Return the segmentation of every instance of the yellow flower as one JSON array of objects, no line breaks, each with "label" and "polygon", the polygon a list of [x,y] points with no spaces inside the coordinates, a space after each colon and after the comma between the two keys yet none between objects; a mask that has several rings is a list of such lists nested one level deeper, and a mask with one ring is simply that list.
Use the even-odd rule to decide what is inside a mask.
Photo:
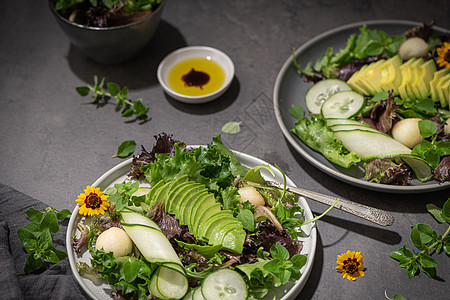
[{"label": "yellow flower", "polygon": [[347,252],[337,256],[337,264],[336,268],[342,275],[344,279],[346,278],[349,280],[356,280],[356,279],[364,276],[364,272],[363,259],[361,255],[361,252],[357,252],[348,250]]},{"label": "yellow flower", "polygon": [[79,212],[82,215],[88,215],[90,216],[96,214],[96,215],[100,214],[104,214],[106,209],[110,205],[107,199],[108,196],[103,194],[98,187],[96,188],[92,187],[88,185],[84,190],[84,193],[81,193],[76,201],[80,205]]},{"label": "yellow flower", "polygon": [[444,42],[442,46],[438,48],[437,49],[437,61],[436,61],[439,66],[444,67],[448,69],[450,69],[450,43],[448,42]]}]

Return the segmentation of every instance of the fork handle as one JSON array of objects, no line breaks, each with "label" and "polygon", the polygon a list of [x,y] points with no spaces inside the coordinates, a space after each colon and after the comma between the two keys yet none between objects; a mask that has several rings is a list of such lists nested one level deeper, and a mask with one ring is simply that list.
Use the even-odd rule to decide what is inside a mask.
[{"label": "fork handle", "polygon": [[[393,224],[394,220],[393,216],[386,212],[382,210],[376,208],[353,202],[348,200],[327,195],[307,190],[299,187],[287,186],[286,190],[299,195],[304,196],[311,199],[324,204],[328,205],[332,205],[335,201],[339,199],[339,201],[334,207],[357,216],[364,219],[372,222],[382,226],[389,226]],[[274,182],[270,182],[270,186],[271,185],[278,188],[283,188],[283,185]]]}]

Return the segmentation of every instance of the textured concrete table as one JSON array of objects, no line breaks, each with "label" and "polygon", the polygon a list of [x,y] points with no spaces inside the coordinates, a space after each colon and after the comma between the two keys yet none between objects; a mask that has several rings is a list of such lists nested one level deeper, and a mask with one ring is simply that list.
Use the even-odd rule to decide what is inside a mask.
[{"label": "textured concrete table", "polygon": [[[273,86],[279,70],[294,48],[325,31],[348,23],[381,19],[398,19],[425,22],[434,19],[440,27],[450,28],[449,1],[181,1],[169,0],[162,16],[162,21],[154,38],[139,56],[128,62],[117,65],[102,65],[90,60],[73,47],[57,25],[48,8],[47,1],[21,1],[3,0],[0,22],[0,181],[16,189],[59,209],[74,207],[75,199],[82,189],[120,161],[112,157],[121,141],[132,139],[148,148],[154,144],[154,135],[165,132],[189,144],[207,144],[227,121],[243,121],[242,133],[235,135],[222,135],[224,141],[230,148],[253,155],[280,166],[299,186],[330,195],[342,197],[390,211],[396,219],[394,226],[382,228],[335,209],[318,223],[318,245],[312,273],[298,299],[384,299],[385,290],[389,296],[400,294],[411,299],[448,299],[450,274],[450,258],[444,255],[433,255],[439,263],[436,280],[423,275],[408,280],[405,272],[387,254],[409,242],[410,225],[418,223],[429,223],[440,233],[447,229],[445,225],[438,226],[426,211],[425,204],[431,202],[441,207],[450,194],[448,190],[425,194],[407,195],[389,194],[369,191],[349,185],[322,173],[296,152],[284,138],[275,118],[272,102]],[[187,45],[205,45],[221,49],[233,59],[236,67],[236,76],[230,89],[217,101],[201,105],[191,105],[180,103],[166,96],[157,82],[156,67],[163,57],[175,49]],[[129,88],[131,99],[142,98],[145,105],[150,107],[150,121],[143,124],[129,123],[116,112],[113,105],[96,108],[74,91],[76,86],[92,84],[94,74]],[[343,279],[335,270],[336,256],[349,249],[363,252],[366,276],[353,282]],[[327,207],[309,200],[313,213],[321,213]]]}]

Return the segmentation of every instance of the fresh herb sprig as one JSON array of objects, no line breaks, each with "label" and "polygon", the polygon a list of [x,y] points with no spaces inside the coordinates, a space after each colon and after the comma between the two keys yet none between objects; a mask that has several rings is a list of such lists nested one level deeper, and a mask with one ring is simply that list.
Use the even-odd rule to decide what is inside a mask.
[{"label": "fresh herb sprig", "polygon": [[418,122],[419,131],[421,135],[425,138],[430,138],[430,140],[424,139],[421,143],[417,145],[413,148],[412,153],[419,155],[422,159],[423,158],[434,170],[438,165],[442,156],[450,155],[450,142],[444,141],[436,141],[436,137],[437,128],[436,124],[429,120],[422,120]]},{"label": "fresh herb sprig", "polygon": [[117,212],[121,210],[128,205],[140,205],[140,203],[144,201],[145,196],[132,196],[139,188],[139,182],[124,182],[119,184],[115,184],[114,187],[108,188],[105,192],[105,194],[108,194],[108,201],[115,203],[115,209]]},{"label": "fresh herb sprig", "polygon": [[53,247],[53,234],[59,232],[59,225],[58,220],[63,220],[72,213],[66,209],[56,212],[54,208],[48,208],[40,211],[32,207],[25,212],[31,222],[22,228],[17,229],[17,233],[19,238],[23,244],[26,251],[29,255],[26,261],[24,269],[25,273],[30,273],[39,269],[43,266],[43,261],[50,263],[57,263],[61,260],[67,257],[66,253]]},{"label": "fresh herb sprig", "polygon": [[[418,274],[420,269],[424,273],[431,278],[434,278],[436,274],[437,261],[431,257],[431,253],[435,252],[439,254],[443,251],[448,255],[450,255],[450,225],[443,235],[438,235],[431,227],[430,225],[424,224],[416,224],[411,227],[411,240],[414,245],[421,252],[417,252],[408,248],[406,244],[401,248],[391,253],[389,256],[394,259],[400,262],[399,266],[406,269],[407,277],[411,278]],[[433,204],[427,204],[427,211],[440,223],[450,223],[450,197],[444,204],[442,208],[440,208]]]},{"label": "fresh herb sprig", "polygon": [[134,101],[128,99],[128,88],[123,86],[122,90],[119,85],[115,83],[111,82],[106,82],[107,92],[104,87],[105,83],[105,77],[99,82],[97,76],[94,76],[94,86],[84,86],[76,87],[76,90],[80,96],[86,97],[91,93],[93,94],[91,103],[97,105],[103,105],[107,103],[110,98],[115,98],[117,107],[121,112],[123,117],[130,117],[134,115],[137,120],[147,120],[148,118],[147,114],[150,108],[144,106],[141,98]]}]

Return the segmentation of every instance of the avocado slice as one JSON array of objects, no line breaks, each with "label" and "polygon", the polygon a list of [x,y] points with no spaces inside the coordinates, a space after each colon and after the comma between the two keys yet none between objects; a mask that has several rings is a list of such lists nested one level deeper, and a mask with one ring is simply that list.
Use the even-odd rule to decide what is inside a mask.
[{"label": "avocado slice", "polygon": [[222,210],[220,211],[215,213],[208,218],[205,222],[201,223],[198,229],[197,238],[200,239],[204,239],[208,230],[212,223],[216,222],[218,219],[227,218],[234,218],[233,215],[232,211],[228,210]]},{"label": "avocado slice", "polygon": [[440,96],[441,107],[446,107],[449,105],[450,97],[450,90],[449,92],[450,84],[450,74],[447,74],[440,79],[438,83],[437,88],[438,93]]},{"label": "avocado slice", "polygon": [[235,224],[239,225],[240,222],[235,218],[231,215],[229,216],[225,216],[221,218],[217,218],[216,220],[211,222],[210,226],[208,228],[205,232],[203,238],[207,240],[209,244],[213,245],[210,241],[214,231],[218,232],[219,231],[227,224]]},{"label": "avocado slice", "polygon": [[170,190],[168,194],[165,209],[169,214],[174,214],[175,212],[173,208],[173,204],[174,200],[179,198],[179,197],[183,195],[187,188],[192,186],[199,185],[198,183],[191,181],[187,181],[178,185]]},{"label": "avocado slice", "polygon": [[410,64],[414,62],[416,58],[412,58],[400,66],[399,69],[401,74],[402,80],[401,84],[398,88],[400,97],[403,99],[411,98],[410,94],[412,94],[410,91],[411,71]]},{"label": "avocado slice", "polygon": [[222,249],[232,252],[240,254],[243,250],[243,245],[245,241],[246,237],[246,233],[245,230],[241,229],[233,229],[228,232],[225,236],[222,242]]},{"label": "avocado slice", "polygon": [[[445,69],[445,68],[435,72],[432,79],[429,84],[430,86],[431,97],[434,102],[439,102],[440,100],[440,98],[437,89],[438,84],[441,78],[450,73],[450,69]],[[441,102],[441,106],[444,107],[446,106],[442,106],[442,103]]]},{"label": "avocado slice", "polygon": [[370,89],[366,87],[364,83],[361,82],[361,74],[363,74],[366,69],[367,69],[368,65],[363,65],[363,66],[359,71],[355,72],[347,82],[350,86],[352,89],[365,95],[370,95]]},{"label": "avocado slice", "polygon": [[375,63],[370,63],[372,64],[366,65],[368,67],[364,68],[361,68],[361,71],[358,78],[359,79],[358,82],[359,86],[365,90],[365,94],[368,95],[374,95],[375,93],[375,91],[371,84],[366,80],[366,75],[373,67]]},{"label": "avocado slice", "polygon": [[230,231],[236,229],[243,229],[243,225],[242,224],[239,220],[235,219],[235,221],[231,222],[226,222],[228,223],[223,222],[223,225],[219,226],[218,226],[213,230],[208,239],[209,241],[208,243],[213,246],[218,245],[222,245],[223,240],[226,234]]},{"label": "avocado slice", "polygon": [[421,66],[422,66],[424,62],[422,58],[417,58],[410,66],[411,72],[410,91],[412,91],[411,97],[416,99],[420,99],[424,98],[422,94],[422,90],[424,93],[427,88],[421,80],[422,76],[422,71]]},{"label": "avocado slice", "polygon": [[384,63],[380,68],[380,85],[384,91],[388,91],[392,90],[394,95],[398,95],[398,87],[401,83],[401,75],[399,69],[403,62],[403,61],[399,55],[395,55],[384,62]]},{"label": "avocado slice", "polygon": [[160,191],[156,196],[155,194],[155,201],[158,202],[164,203],[166,206],[167,204],[169,192],[177,186],[188,180],[188,176],[186,175],[185,175],[169,182],[162,187]]},{"label": "avocado slice", "polygon": [[156,192],[164,185],[164,180],[160,180],[153,186],[152,187],[149,193],[148,192],[145,199],[145,203],[149,205],[150,205],[151,201],[152,202]]},{"label": "avocado slice", "polygon": [[212,194],[208,193],[201,194],[198,198],[194,198],[189,201],[186,205],[185,209],[184,210],[183,219],[190,229],[191,226],[192,214],[192,212],[193,208],[198,206],[201,203]]},{"label": "avocado slice", "polygon": [[430,59],[423,63],[420,68],[421,68],[421,73],[422,75],[420,79],[423,84],[424,87],[422,88],[421,93],[423,98],[428,98],[430,95],[430,82],[432,79],[436,71],[436,67],[435,63],[433,59]]},{"label": "avocado slice", "polygon": [[155,193],[153,198],[150,203],[150,207],[157,203],[158,202],[164,202],[160,200],[163,199],[164,195],[166,194],[172,183],[172,181],[170,181],[165,183],[164,183]]},{"label": "avocado slice", "polygon": [[384,63],[385,61],[386,60],[382,59],[370,64],[366,71],[365,70],[364,75],[362,79],[367,83],[365,84],[371,88],[372,95],[374,95],[379,92],[383,90],[382,89],[379,83],[380,83],[380,74],[381,76],[380,68]]},{"label": "avocado slice", "polygon": [[187,205],[192,201],[196,200],[199,197],[203,195],[208,193],[208,191],[206,188],[202,188],[192,193],[188,193],[186,196],[181,199],[181,203],[179,203],[178,207],[176,210],[175,215],[181,225],[187,225],[187,223],[184,217]]},{"label": "avocado slice", "polygon": [[189,185],[188,185],[184,187],[172,197],[167,211],[171,214],[174,214],[178,220],[177,215],[182,202],[183,202],[185,198],[196,191],[205,189],[205,186],[199,183],[193,182],[193,184]]},{"label": "avocado slice", "polygon": [[194,207],[192,209],[189,224],[188,222],[189,230],[189,231],[193,233],[195,237],[197,233],[198,222],[203,211],[204,211],[209,207],[216,203],[215,198],[213,194],[209,193],[207,197],[206,197]]},{"label": "avocado slice", "polygon": [[217,202],[209,206],[203,210],[204,211],[198,213],[198,217],[195,218],[194,223],[194,232],[195,232],[194,236],[198,237],[200,229],[200,225],[205,223],[208,219],[217,213],[221,211],[221,204]]}]

